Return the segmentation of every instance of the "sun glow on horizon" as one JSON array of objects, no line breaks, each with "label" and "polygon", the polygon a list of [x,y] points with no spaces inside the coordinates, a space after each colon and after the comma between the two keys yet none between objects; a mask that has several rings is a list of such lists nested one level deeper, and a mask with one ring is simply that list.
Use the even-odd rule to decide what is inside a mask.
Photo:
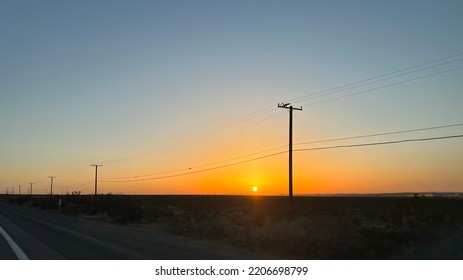
[{"label": "sun glow on horizon", "polygon": [[253,186],[252,190],[254,191],[252,192],[258,192],[259,188],[257,186]]}]

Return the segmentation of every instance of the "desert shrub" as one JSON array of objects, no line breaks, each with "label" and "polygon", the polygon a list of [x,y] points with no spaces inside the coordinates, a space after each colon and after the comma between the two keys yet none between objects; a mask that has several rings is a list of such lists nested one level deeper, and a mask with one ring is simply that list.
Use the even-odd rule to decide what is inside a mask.
[{"label": "desert shrub", "polygon": [[21,205],[25,204],[28,200],[23,196],[17,196],[12,198],[11,197],[10,202],[20,205]]},{"label": "desert shrub", "polygon": [[130,198],[124,198],[120,196],[106,195],[96,197],[94,203],[96,209],[95,213],[98,212],[107,213],[108,216],[114,219],[118,223],[125,224],[137,221],[143,218],[143,210],[141,205],[138,205],[130,200]]},{"label": "desert shrub", "polygon": [[75,215],[80,214],[82,214],[87,212],[86,206],[84,204],[70,203],[66,203],[65,207],[63,207],[62,211],[67,214]]},{"label": "desert shrub", "polygon": [[57,204],[58,200],[54,197],[46,197],[42,198],[32,199],[32,206],[34,207],[43,209],[48,210],[55,210],[58,208]]}]

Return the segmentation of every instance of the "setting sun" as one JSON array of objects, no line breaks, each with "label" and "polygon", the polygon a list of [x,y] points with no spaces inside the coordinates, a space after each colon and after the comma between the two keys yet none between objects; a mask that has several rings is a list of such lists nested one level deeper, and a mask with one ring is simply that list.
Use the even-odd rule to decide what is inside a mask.
[{"label": "setting sun", "polygon": [[258,191],[258,187],[256,186],[255,186],[252,188],[253,192],[257,192]]}]

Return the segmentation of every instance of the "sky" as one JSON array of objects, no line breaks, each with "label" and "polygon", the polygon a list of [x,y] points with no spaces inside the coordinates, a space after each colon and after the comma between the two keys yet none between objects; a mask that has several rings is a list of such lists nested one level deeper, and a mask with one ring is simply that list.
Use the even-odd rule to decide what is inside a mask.
[{"label": "sky", "polygon": [[[118,1],[17,1],[1,0],[0,10],[0,193],[23,191],[33,183],[33,193],[50,193],[50,176],[54,176],[54,193],[73,192],[92,193],[95,168],[90,164],[102,164],[98,171],[98,193],[149,194],[242,194],[285,195],[288,191],[288,110],[276,107],[282,101],[304,109],[293,113],[293,141],[295,150],[333,146],[449,136],[463,134],[463,41],[462,1]],[[334,149],[295,151],[293,156],[294,194],[425,192],[433,191],[454,192],[463,191],[463,137],[437,140]],[[335,139],[450,125],[443,128],[343,140]]]}]

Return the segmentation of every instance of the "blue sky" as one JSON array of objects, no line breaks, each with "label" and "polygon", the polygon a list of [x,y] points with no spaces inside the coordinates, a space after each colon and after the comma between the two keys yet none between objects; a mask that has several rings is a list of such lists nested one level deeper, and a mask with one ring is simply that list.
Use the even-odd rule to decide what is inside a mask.
[{"label": "blue sky", "polygon": [[[118,162],[111,173],[156,168],[170,170],[204,161],[213,161],[285,144],[287,136],[274,127],[286,129],[287,117],[283,114],[251,126],[250,130],[235,130],[224,136],[215,134],[193,141],[204,132],[271,105],[276,109],[267,116],[280,113],[276,108],[278,102],[449,56],[463,53],[462,1],[2,1],[0,5],[0,123],[1,185],[24,184],[31,180],[38,181],[50,175],[71,173],[95,162],[105,162],[174,145],[169,155]],[[460,70],[361,95],[307,107],[295,125],[296,137],[302,141],[461,122],[463,100]],[[409,77],[443,71],[463,65],[460,60]],[[89,176],[91,168],[67,179],[66,183]],[[219,144],[216,153],[198,152]],[[231,148],[237,140],[245,149]]]}]

